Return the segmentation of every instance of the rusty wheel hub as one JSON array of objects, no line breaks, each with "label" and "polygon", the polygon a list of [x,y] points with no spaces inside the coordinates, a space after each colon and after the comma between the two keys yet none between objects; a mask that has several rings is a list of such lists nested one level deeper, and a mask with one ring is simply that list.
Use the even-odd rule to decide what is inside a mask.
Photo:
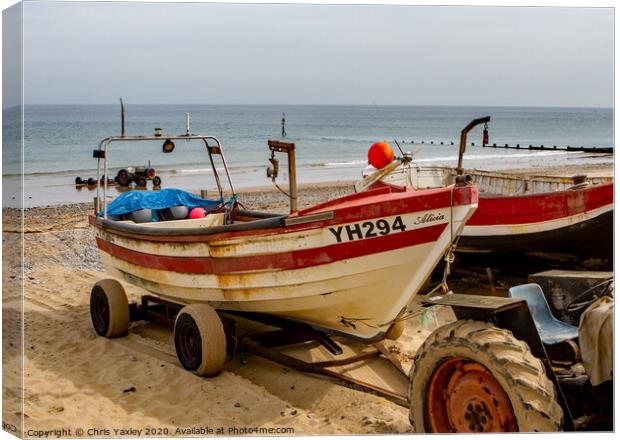
[{"label": "rusty wheel hub", "polygon": [[444,361],[437,367],[431,377],[426,397],[426,419],[431,432],[499,432],[516,431],[517,427],[512,406],[508,397],[502,387],[488,370],[482,364],[462,358],[453,358]]}]

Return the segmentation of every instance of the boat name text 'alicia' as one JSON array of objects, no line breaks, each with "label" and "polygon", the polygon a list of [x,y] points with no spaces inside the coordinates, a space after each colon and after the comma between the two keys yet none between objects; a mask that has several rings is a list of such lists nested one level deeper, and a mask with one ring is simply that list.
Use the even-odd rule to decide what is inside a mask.
[{"label": "boat name text 'alicia'", "polygon": [[443,213],[435,214],[431,213],[427,213],[422,216],[417,217],[415,223],[416,225],[421,224],[432,222],[445,219],[444,218],[444,214]]}]

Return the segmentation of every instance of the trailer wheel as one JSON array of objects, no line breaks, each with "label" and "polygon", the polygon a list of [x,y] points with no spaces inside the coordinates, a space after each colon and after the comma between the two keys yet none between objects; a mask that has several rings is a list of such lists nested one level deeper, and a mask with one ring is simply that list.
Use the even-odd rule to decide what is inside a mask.
[{"label": "trailer wheel", "polygon": [[461,320],[444,326],[434,331],[416,353],[410,376],[410,420],[415,432],[504,432],[508,431],[541,432],[559,431],[562,425],[563,411],[557,402],[554,386],[547,377],[543,363],[533,356],[526,343],[515,338],[509,331],[495,327],[485,322]]},{"label": "trailer wheel", "polygon": [[90,310],[93,326],[98,335],[109,338],[113,338],[126,335],[128,331],[129,319],[129,309],[127,297],[124,289],[120,283],[114,279],[104,279],[96,282],[91,291],[90,302]]},{"label": "trailer wheel", "polygon": [[199,376],[215,376],[224,368],[226,357],[226,338],[222,322],[215,310],[206,304],[192,304],[182,308],[176,317],[174,332],[174,340],[177,357],[185,369],[192,371]]}]

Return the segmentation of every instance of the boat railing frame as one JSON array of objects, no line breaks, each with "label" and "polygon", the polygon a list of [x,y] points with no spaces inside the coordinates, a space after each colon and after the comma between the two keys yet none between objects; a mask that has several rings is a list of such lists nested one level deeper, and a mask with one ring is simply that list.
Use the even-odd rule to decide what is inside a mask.
[{"label": "boat railing frame", "polygon": [[[108,148],[114,142],[163,141],[184,140],[188,141],[195,140],[202,140],[209,155],[209,158],[220,197],[223,201],[224,195],[224,190],[213,157],[214,153],[220,155],[226,175],[232,196],[237,196],[234,187],[221,143],[216,136],[187,134],[183,135],[172,135],[162,134],[144,136],[140,135],[128,136],[123,135],[104,138],[99,142],[98,149],[94,151],[94,157],[98,159],[97,166],[97,190],[95,208],[96,216],[100,210],[102,181],[101,180],[101,172],[103,166],[103,205],[102,207],[104,220],[108,219],[107,210],[108,166],[109,153]],[[215,142],[215,145],[210,145],[209,141]]]}]

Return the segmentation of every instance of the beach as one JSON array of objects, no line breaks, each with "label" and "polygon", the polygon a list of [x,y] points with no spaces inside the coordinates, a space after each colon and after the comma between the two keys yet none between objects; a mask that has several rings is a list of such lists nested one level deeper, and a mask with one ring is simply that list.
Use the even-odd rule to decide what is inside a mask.
[{"label": "beach", "polygon": [[[170,330],[143,321],[132,323],[127,337],[109,340],[95,335],[89,316],[89,296],[92,285],[98,280],[106,277],[87,216],[92,210],[92,203],[84,203],[24,209],[24,265],[23,269],[24,301],[24,433],[28,436],[53,435],[63,429],[62,436],[76,436],[81,428],[86,435],[114,436],[122,432],[131,435],[219,435],[247,434],[252,432],[275,435],[406,433],[411,431],[407,409],[377,395],[348,387],[339,382],[298,372],[252,355],[245,355],[248,362],[244,366],[236,355],[227,365],[224,372],[214,378],[200,378],[183,369],[176,358]],[[19,352],[20,341],[19,320],[20,300],[21,222],[18,210],[5,208],[3,225],[4,255],[3,267],[4,335],[5,401],[3,419],[20,429],[19,395],[16,391],[20,375]],[[449,310],[437,308],[430,313],[408,320],[404,334],[396,341],[385,341],[407,370],[418,347],[434,328],[454,318]],[[286,213],[289,199],[269,186],[238,190],[244,208]],[[302,208],[352,192],[353,181],[300,185],[299,201]],[[481,278],[471,277],[469,271],[451,276],[451,283],[462,291],[488,291]],[[547,175],[570,175],[584,172],[584,167],[537,169]],[[137,300],[146,292],[125,283],[130,300]],[[598,167],[586,170],[588,174],[613,175],[611,167]]]},{"label": "beach", "polygon": [[[271,432],[287,435],[401,433],[410,431],[407,410],[380,396],[349,388],[333,381],[297,372],[254,356],[246,355],[248,363],[242,366],[237,356],[228,363],[224,372],[215,378],[200,378],[182,368],[175,356],[171,331],[145,322],[132,323],[129,336],[112,340],[98,337],[93,330],[89,314],[89,296],[92,285],[98,280],[106,277],[95,244],[93,230],[88,227],[86,217],[92,209],[92,203],[25,209],[24,258],[24,386],[25,390],[24,427],[26,436],[38,436],[41,432],[63,429],[95,429],[98,436],[114,436],[117,429],[154,430],[166,435],[202,434],[200,429],[224,427],[226,436],[235,434],[234,429],[269,428],[287,430]],[[5,384],[4,420],[19,428],[18,394],[15,389],[19,376],[19,328],[16,324],[20,305],[19,285],[20,279],[20,226],[17,212],[4,209],[4,241],[3,290],[5,334]],[[240,194],[248,209],[267,209],[286,212],[288,206],[286,197],[271,190],[254,189]],[[427,319],[423,328],[409,328],[397,343],[389,344],[407,366],[418,346],[436,323]],[[303,207],[350,191],[351,183],[303,186],[300,193]],[[125,283],[130,299],[137,300],[143,292]]]}]

